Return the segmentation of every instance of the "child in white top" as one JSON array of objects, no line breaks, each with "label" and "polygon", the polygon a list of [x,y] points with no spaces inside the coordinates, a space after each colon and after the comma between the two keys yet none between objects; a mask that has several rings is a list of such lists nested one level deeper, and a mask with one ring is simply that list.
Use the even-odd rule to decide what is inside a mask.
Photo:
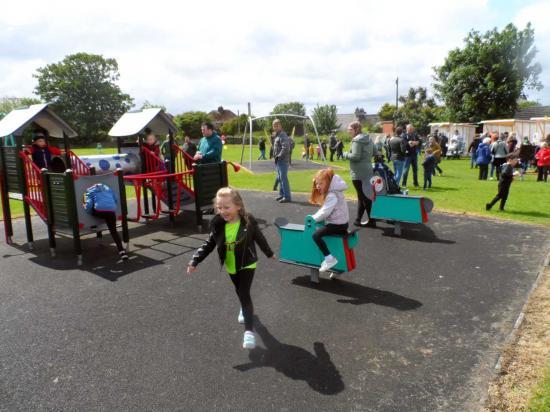
[{"label": "child in white top", "polygon": [[349,222],[349,214],[346,202],[344,196],[344,192],[348,187],[344,180],[339,176],[335,174],[331,168],[318,171],[313,180],[312,192],[309,200],[311,204],[316,204],[322,206],[312,217],[317,222],[325,221],[325,225],[316,230],[313,235],[313,239],[320,249],[325,257],[319,270],[321,272],[326,272],[338,263],[337,259],[331,255],[329,250],[322,237],[332,235],[346,235]]}]

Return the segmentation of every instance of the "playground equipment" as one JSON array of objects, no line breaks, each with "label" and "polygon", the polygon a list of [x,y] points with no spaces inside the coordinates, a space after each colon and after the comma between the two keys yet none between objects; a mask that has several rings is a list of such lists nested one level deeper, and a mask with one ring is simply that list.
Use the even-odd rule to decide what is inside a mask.
[{"label": "playground equipment", "polygon": [[[153,220],[158,219],[162,213],[167,214],[172,222],[177,214],[185,210],[195,211],[197,225],[202,225],[202,215],[212,210],[212,201],[218,189],[228,185],[227,164],[231,164],[236,172],[240,169],[240,165],[227,162],[212,164],[198,164],[174,142],[174,136],[177,131],[177,127],[171,118],[159,108],[153,108],[127,112],[118,120],[108,134],[117,139],[117,156],[109,155],[89,156],[83,159],[87,164],[99,166],[96,173],[108,172],[112,167],[122,167],[125,172],[124,181],[135,187],[137,204],[137,215],[129,220],[138,222],[142,219]],[[169,155],[163,160],[142,144],[146,128],[157,136],[168,136]],[[163,209],[162,204],[168,207]]]},{"label": "playground equipment", "polygon": [[[122,176],[122,169],[118,169],[106,175],[94,175],[95,170],[82,162],[70,149],[69,139],[77,136],[76,132],[52,111],[47,104],[37,104],[10,112],[0,123],[0,182],[6,242],[11,245],[13,232],[9,198],[23,201],[28,246],[32,251],[33,243],[33,234],[30,208],[32,207],[37,214],[47,225],[51,256],[55,256],[56,233],[65,234],[72,237],[78,265],[82,263],[82,251],[80,237],[95,232],[99,238],[103,230],[107,229],[104,221],[86,213],[81,204],[85,192],[92,185],[102,183],[109,186],[115,194],[118,200],[116,215],[121,223],[124,243],[128,244],[129,238],[126,216],[126,199]],[[45,169],[40,170],[33,162],[29,153],[23,146],[23,134],[29,125],[36,125],[48,131],[50,138],[63,138],[64,152],[59,160],[66,169],[60,173],[52,172]]]},{"label": "playground equipment", "polygon": [[537,145],[540,145],[541,143],[550,132],[550,117],[546,116],[544,117],[534,117],[530,120],[535,121],[537,130],[537,132],[533,134],[533,138],[530,143]]},{"label": "playground equipment", "polygon": [[419,196],[411,196],[400,194],[388,194],[387,190],[388,184],[381,176],[377,175],[370,180],[374,187],[375,197],[373,201],[370,217],[374,219],[378,219],[390,221],[394,223],[394,234],[400,236],[402,232],[401,223],[417,223],[422,224],[428,222],[428,215],[433,208],[433,203],[431,199]]},{"label": "playground equipment", "polygon": [[[310,121],[313,127],[319,147],[321,147],[321,142],[317,130],[316,125],[312,117],[308,115],[306,116],[297,115],[295,114],[282,113],[280,114],[275,114],[263,116],[255,117],[248,116],[248,120],[243,133],[242,150],[240,162],[243,164],[244,150],[246,143],[246,139],[247,129],[249,132],[249,170],[252,170],[252,161],[253,157],[252,153],[253,147],[253,122],[257,120],[269,118],[273,118],[290,117],[299,118],[304,120],[304,131],[305,129],[305,123],[308,119]],[[321,155],[324,163],[326,166],[326,160],[325,155],[322,150]]]},{"label": "playground equipment", "polygon": [[[313,240],[312,236],[318,227],[323,226],[323,223],[316,222],[310,214],[305,219],[304,225],[289,223],[287,219],[279,217],[273,222],[278,228],[281,237],[280,256],[280,261],[284,263],[306,267],[310,268],[310,276],[311,282],[319,283],[319,272],[320,264],[324,258],[323,254]],[[350,231],[344,236],[329,236],[323,237],[331,253],[338,261],[337,265],[330,269],[330,273],[342,273],[352,271],[356,266],[355,255],[353,249],[358,244],[358,228]]]}]

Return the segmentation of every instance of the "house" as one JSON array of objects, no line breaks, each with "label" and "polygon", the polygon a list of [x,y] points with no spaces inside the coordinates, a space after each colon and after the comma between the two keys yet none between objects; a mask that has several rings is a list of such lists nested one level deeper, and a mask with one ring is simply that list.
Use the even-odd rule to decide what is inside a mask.
[{"label": "house", "polygon": [[525,109],[519,110],[514,114],[514,119],[523,120],[528,120],[534,118],[541,118],[546,116],[550,117],[550,106],[536,106],[530,107]]},{"label": "house", "polygon": [[[337,114],[337,122],[340,126],[338,130],[341,131],[345,131],[350,123],[358,120],[355,114],[351,113],[352,114]],[[363,124],[367,123],[372,125],[376,124],[381,121],[377,114],[373,114],[369,115],[367,113],[365,122]]]},{"label": "house", "polygon": [[224,109],[221,105],[217,110],[213,110],[210,112],[208,114],[215,128],[218,129],[226,122],[238,116],[230,110]]}]

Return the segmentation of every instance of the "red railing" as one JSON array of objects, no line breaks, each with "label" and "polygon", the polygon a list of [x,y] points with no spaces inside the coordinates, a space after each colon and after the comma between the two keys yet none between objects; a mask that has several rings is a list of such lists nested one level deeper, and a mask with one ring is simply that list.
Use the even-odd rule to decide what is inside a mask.
[{"label": "red railing", "polygon": [[[195,161],[190,155],[177,145],[173,144],[173,149],[175,160],[175,169],[176,173],[188,172],[193,170],[193,165]],[[185,185],[193,190],[193,181],[192,174],[188,174],[184,176],[185,180]]]},{"label": "red railing", "polygon": [[75,176],[87,176],[91,174],[90,169],[73,151],[69,151],[68,153],[70,158],[72,169]]},{"label": "red railing", "polygon": [[155,213],[146,217],[153,220],[159,218],[161,211],[161,200],[167,202],[168,191],[167,190],[167,181],[171,184],[174,180],[177,184],[176,201],[172,209],[167,213],[175,216],[180,212],[181,204],[181,194],[184,189],[194,194],[193,190],[184,182],[192,179],[193,170],[179,173],[169,174],[161,174],[158,172],[124,176],[124,180],[131,181],[134,187],[136,194],[137,212],[135,218],[127,218],[131,221],[137,222],[142,218],[141,199],[141,187],[151,189],[156,198]]},{"label": "red railing", "polygon": [[43,220],[47,220],[46,213],[46,209],[40,169],[36,166],[29,155],[24,151],[20,151],[19,156],[23,159],[23,163],[25,175],[26,194],[24,198],[24,201],[31,205],[37,213]]},{"label": "red railing", "polygon": [[160,172],[165,172],[165,168],[164,163],[155,153],[148,149],[142,146],[141,150],[144,156],[145,164],[145,173]]}]

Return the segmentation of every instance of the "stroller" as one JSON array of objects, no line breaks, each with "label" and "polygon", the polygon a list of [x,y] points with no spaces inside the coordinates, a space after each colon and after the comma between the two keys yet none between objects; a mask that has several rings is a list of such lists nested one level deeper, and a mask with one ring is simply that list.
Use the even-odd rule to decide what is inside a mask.
[{"label": "stroller", "polygon": [[390,195],[393,194],[401,194],[401,190],[394,177],[393,173],[390,169],[383,161],[383,157],[378,155],[375,159],[375,164],[373,170],[374,174],[380,176],[384,182],[384,186],[386,189],[386,194]]}]

